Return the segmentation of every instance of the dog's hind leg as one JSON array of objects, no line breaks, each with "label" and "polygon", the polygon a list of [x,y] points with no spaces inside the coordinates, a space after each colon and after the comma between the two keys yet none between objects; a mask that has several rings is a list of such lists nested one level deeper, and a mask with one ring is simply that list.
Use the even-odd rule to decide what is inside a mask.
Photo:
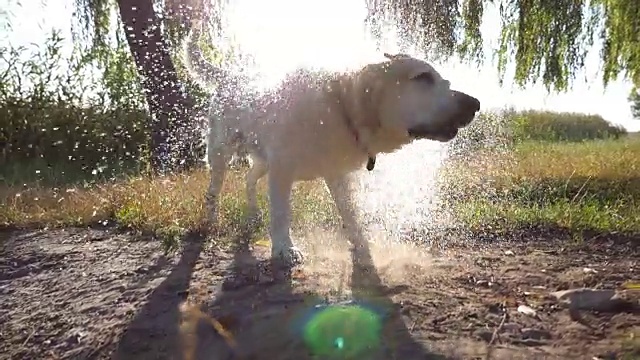
[{"label": "dog's hind leg", "polygon": [[246,181],[247,183],[247,216],[250,226],[256,226],[260,220],[260,215],[258,207],[258,196],[257,191],[258,181],[267,174],[267,164],[261,159],[255,156],[251,156],[251,167],[247,173]]},{"label": "dog's hind leg", "polygon": [[358,220],[355,204],[355,192],[350,181],[349,176],[338,176],[330,178],[325,178],[325,183],[330,194],[335,203],[345,228],[347,237],[356,250],[363,249],[368,246],[363,230]]},{"label": "dog's hind leg", "polygon": [[212,98],[211,100],[208,118],[209,129],[207,139],[207,154],[210,173],[210,182],[205,201],[208,214],[209,227],[217,226],[219,207],[219,199],[232,150],[229,146],[229,130],[224,123],[224,118],[222,114],[217,113],[217,109],[216,98]]},{"label": "dog's hind leg", "polygon": [[267,174],[268,169],[266,163],[261,159],[256,156],[252,156],[252,164],[246,176],[246,190],[248,210],[248,217],[251,224],[254,225],[259,219],[259,210],[257,200],[257,184],[259,180]]}]

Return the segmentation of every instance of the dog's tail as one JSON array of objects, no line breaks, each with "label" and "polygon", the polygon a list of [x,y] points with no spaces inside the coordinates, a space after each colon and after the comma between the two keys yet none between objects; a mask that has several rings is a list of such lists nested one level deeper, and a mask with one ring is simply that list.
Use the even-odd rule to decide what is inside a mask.
[{"label": "dog's tail", "polygon": [[213,64],[206,59],[202,50],[197,42],[201,39],[203,26],[198,22],[194,22],[191,30],[184,40],[182,46],[182,60],[189,75],[196,83],[204,88],[212,89],[218,85],[228,76],[223,69]]}]

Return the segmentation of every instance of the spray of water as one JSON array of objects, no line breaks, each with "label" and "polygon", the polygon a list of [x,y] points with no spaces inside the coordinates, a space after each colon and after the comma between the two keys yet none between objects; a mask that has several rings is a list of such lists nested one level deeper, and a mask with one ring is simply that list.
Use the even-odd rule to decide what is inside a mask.
[{"label": "spray of water", "polygon": [[363,220],[367,222],[367,228],[373,231],[383,231],[397,238],[412,234],[416,229],[427,228],[431,229],[443,225],[445,219],[438,210],[439,198],[437,183],[438,171],[447,157],[447,148],[443,144],[427,141],[423,141],[406,147],[395,153],[380,156],[375,174],[359,173],[359,202],[363,215]]},{"label": "spray of water", "polygon": [[[383,60],[382,52],[405,52],[419,57],[419,50],[398,42],[394,27],[389,26],[382,41],[377,42],[369,35],[364,23],[366,15],[365,3],[355,0],[331,0],[320,2],[303,2],[288,0],[277,0],[266,2],[240,0],[231,4],[224,12],[224,32],[216,35],[216,46],[223,48],[234,47],[234,53],[250,54],[251,62],[230,60],[224,65],[248,75],[251,80],[247,86],[262,89],[275,85],[284,75],[297,67],[318,68],[343,71],[357,68],[369,63]],[[443,225],[445,218],[436,206],[438,199],[436,180],[439,169],[447,156],[446,144],[423,140],[410,145],[392,154],[380,155],[374,172],[358,171],[359,206],[366,228],[373,232],[382,231],[395,239],[413,230]]]}]

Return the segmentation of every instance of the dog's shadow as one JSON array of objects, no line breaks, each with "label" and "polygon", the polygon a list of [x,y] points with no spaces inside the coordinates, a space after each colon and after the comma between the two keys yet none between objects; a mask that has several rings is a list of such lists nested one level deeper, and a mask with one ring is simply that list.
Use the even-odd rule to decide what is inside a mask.
[{"label": "dog's shadow", "polygon": [[[284,279],[274,280],[271,271],[272,266],[268,260],[259,260],[252,252],[250,246],[250,234],[244,232],[235,239],[236,247],[230,273],[217,297],[201,310],[217,322],[200,321],[190,343],[185,343],[185,360],[208,359],[324,359],[313,354],[311,350],[303,341],[305,322],[312,317],[316,305],[324,302],[317,294],[303,293],[294,286],[297,281],[306,281],[295,274],[287,274]],[[369,248],[362,246],[352,252],[353,269],[351,281],[353,300],[372,304],[378,311],[382,320],[382,332],[378,343],[370,345],[366,355],[340,355],[339,351],[331,359],[448,359],[443,356],[431,353],[413,338],[402,317],[399,306],[393,303],[373,263]]]},{"label": "dog's shadow", "polygon": [[390,296],[394,291],[383,284],[374,263],[367,245],[351,251],[353,267],[351,283],[353,299],[361,303],[368,303],[383,311],[382,315],[384,320],[380,352],[375,358],[386,359],[447,359],[447,357],[432,352],[427,349],[426,344],[422,344],[412,337],[411,332],[404,321],[399,304],[394,303]]}]

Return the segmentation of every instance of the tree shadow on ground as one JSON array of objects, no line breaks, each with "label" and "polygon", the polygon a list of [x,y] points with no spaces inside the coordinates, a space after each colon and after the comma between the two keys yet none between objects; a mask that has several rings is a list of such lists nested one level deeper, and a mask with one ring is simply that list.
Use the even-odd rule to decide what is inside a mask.
[{"label": "tree shadow on ground", "polygon": [[[213,302],[200,310],[216,322],[196,320],[189,339],[183,342],[186,346],[185,360],[206,359],[215,354],[215,359],[308,359],[315,358],[303,340],[303,328],[317,305],[325,303],[317,294],[303,292],[294,285],[299,281],[305,281],[303,276],[298,277],[295,272],[282,279],[274,281],[270,271],[271,265],[268,260],[259,260],[250,249],[249,236],[245,233],[236,238],[236,248],[232,268],[233,273]],[[372,352],[368,351],[366,355],[345,357],[338,355],[335,359],[448,359],[444,356],[431,353],[421,344],[413,338],[402,317],[401,310],[390,298],[389,289],[384,286],[373,263],[369,249],[365,247],[352,252],[353,267],[352,280],[353,300],[366,302],[381,310],[383,322],[382,337]]]},{"label": "tree shadow on ground", "polygon": [[138,311],[123,333],[112,356],[113,359],[140,359],[175,358],[180,352],[179,332],[180,318],[180,304],[186,300],[189,290],[189,286],[194,267],[202,251],[204,242],[200,234],[190,234],[185,237],[183,249],[178,262],[169,275],[150,295],[144,307]]}]

